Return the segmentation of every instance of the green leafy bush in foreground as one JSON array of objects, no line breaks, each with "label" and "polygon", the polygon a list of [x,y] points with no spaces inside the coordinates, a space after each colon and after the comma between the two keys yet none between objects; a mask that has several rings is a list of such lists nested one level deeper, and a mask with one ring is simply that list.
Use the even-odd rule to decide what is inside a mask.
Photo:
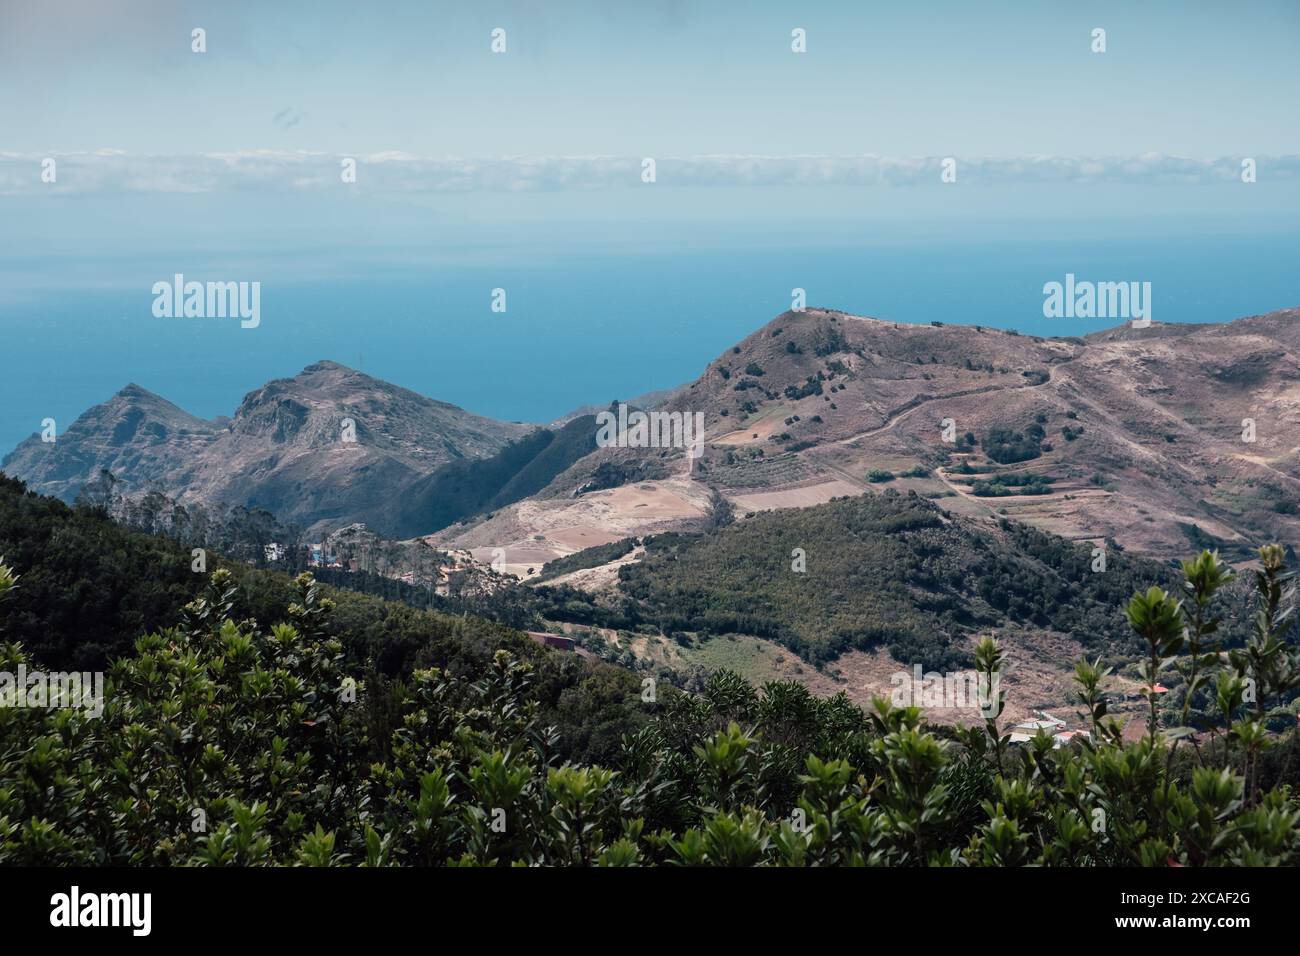
[{"label": "green leafy bush in foreground", "polygon": [[[1186,564],[1183,602],[1155,587],[1132,598],[1126,614],[1148,650],[1144,675],[1152,702],[1147,735],[1127,745],[1106,709],[1102,668],[1083,661],[1075,674],[1095,739],[1055,750],[1046,736],[1014,749],[999,722],[1004,695],[994,693],[983,726],[942,735],[922,725],[919,711],[878,700],[868,715],[841,696],[819,701],[798,684],[773,682],[759,692],[729,672],[716,673],[701,694],[665,696],[652,723],[625,737],[614,767],[578,766],[557,759],[555,731],[539,722],[532,666],[501,649],[477,680],[453,679],[433,668],[379,692],[345,671],[342,644],[325,629],[333,608],[308,575],[298,578],[298,599],[274,627],[230,619],[235,597],[229,571],[214,572],[205,595],[184,607],[178,626],[138,638],[134,654],[112,665],[102,719],[70,709],[0,708],[0,864],[315,865],[1236,865],[1295,864],[1300,858],[1300,808],[1286,786],[1261,787],[1265,754],[1295,747],[1294,723],[1279,735],[1265,729],[1300,681],[1295,650],[1288,641],[1295,590],[1279,549],[1263,549],[1254,636],[1225,660],[1218,650],[1208,602],[1229,574],[1211,553]],[[1208,742],[1182,746],[1187,730],[1159,728],[1158,676],[1173,666],[1217,701],[1223,719]],[[976,649],[976,667],[998,674],[1002,653],[990,639]],[[0,648],[0,672],[32,663],[12,644]],[[22,581],[0,569],[0,600]]]}]

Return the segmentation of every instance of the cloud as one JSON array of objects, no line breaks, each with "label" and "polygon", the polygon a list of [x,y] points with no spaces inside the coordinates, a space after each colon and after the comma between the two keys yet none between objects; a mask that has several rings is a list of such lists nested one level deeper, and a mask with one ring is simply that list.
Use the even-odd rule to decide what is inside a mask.
[{"label": "cloud", "polygon": [[[356,159],[358,189],[367,193],[419,194],[489,192],[548,192],[641,187],[642,157],[590,156],[524,156],[493,158],[428,157],[395,151],[349,157],[321,152],[269,150],[200,154],[142,155],[107,149],[86,153],[55,154],[57,181],[42,182],[42,155],[0,152],[0,195],[142,193],[196,193],[295,189],[300,191],[340,189],[343,159]],[[944,157],[706,155],[656,158],[658,187],[853,186],[902,187],[939,183]],[[963,184],[1112,183],[1189,185],[1240,182],[1243,157],[1193,159],[1151,153],[1132,157],[954,157],[958,182]],[[1259,181],[1300,179],[1300,155],[1256,156]],[[275,115],[274,122],[285,129],[297,124],[303,115],[288,108]]]}]

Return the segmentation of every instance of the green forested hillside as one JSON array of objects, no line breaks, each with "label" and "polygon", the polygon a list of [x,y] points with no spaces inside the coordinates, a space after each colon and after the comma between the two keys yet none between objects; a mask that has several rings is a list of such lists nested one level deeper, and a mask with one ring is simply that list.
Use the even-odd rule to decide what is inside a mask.
[{"label": "green forested hillside", "polygon": [[[1263,721],[1300,679],[1291,631],[1294,591],[1279,549],[1266,550],[1257,580],[1257,629],[1247,647],[1222,666],[1216,652],[1215,621],[1204,612],[1227,572],[1208,552],[1186,566],[1186,603],[1154,588],[1128,602],[1127,618],[1149,655],[1148,681],[1175,664],[1209,679],[1223,712],[1207,740],[1186,745],[1183,732],[1160,727],[1154,703],[1147,736],[1127,745],[1106,712],[1103,669],[1080,661],[1076,680],[1091,734],[1056,750],[1046,734],[1013,751],[999,722],[1004,696],[993,694],[982,727],[939,735],[921,724],[919,711],[878,700],[868,715],[841,697],[818,701],[796,683],[771,683],[759,691],[722,671],[697,695],[638,696],[649,721],[597,764],[566,759],[559,744],[564,734],[548,722],[544,656],[530,662],[505,647],[468,669],[433,667],[393,684],[350,664],[343,640],[332,636],[336,609],[307,574],[295,582],[296,598],[272,624],[234,617],[238,595],[229,570],[214,572],[203,595],[180,610],[177,626],[143,636],[111,670],[101,713],[6,700],[0,711],[0,865],[602,865],[753,866],[922,865],[1243,866],[1300,863],[1300,807],[1278,780],[1291,779],[1294,720],[1283,735],[1267,734]],[[6,626],[6,603],[24,588],[23,572],[0,563],[0,630]],[[0,675],[19,672],[33,663],[15,643],[0,644]],[[1002,652],[990,639],[975,654],[981,673],[998,674]]]},{"label": "green forested hillside", "polygon": [[127,652],[136,636],[174,621],[179,607],[190,600],[202,585],[202,576],[191,571],[191,553],[171,540],[126,530],[98,512],[75,510],[57,499],[27,492],[23,483],[0,474],[0,552],[14,566],[23,569],[24,582],[6,609],[5,632],[10,640],[20,641],[39,661],[58,668],[101,669],[111,657]]},{"label": "green forested hillside", "polygon": [[[1261,550],[1261,570],[1242,577],[1254,596],[1233,588],[1229,569],[1207,551],[1185,566],[1172,595],[1154,586],[1114,605],[1132,636],[1151,707],[1144,738],[1128,744],[1108,712],[1107,667],[1080,660],[1075,676],[1086,735],[1056,750],[1048,736],[1014,748],[1000,719],[1006,691],[992,695],[981,725],[963,731],[926,728],[919,711],[878,700],[865,712],[841,696],[821,701],[793,681],[754,687],[727,671],[716,672],[699,694],[685,694],[621,670],[542,648],[508,627],[477,618],[434,613],[237,564],[202,575],[189,570],[188,554],[167,540],[122,530],[96,508],[69,508],[4,480],[0,492],[0,865],[445,865],[1259,865],[1300,863],[1300,808],[1290,791],[1299,774],[1293,701],[1300,679],[1295,633],[1296,584],[1279,546]],[[966,543],[995,573],[977,574],[942,537],[955,531],[926,501],[903,497],[831,503],[799,530],[841,543],[840,566],[869,559],[885,587],[857,579],[874,614],[903,614],[907,583],[969,575],[942,595],[988,590],[989,600],[1047,614],[1053,596],[1083,616],[1100,614],[1102,590],[1075,580],[1077,555],[1059,540],[1009,528]],[[790,524],[755,518],[706,539],[667,535],[646,542],[649,556],[679,575],[719,540],[754,570],[765,547],[790,545]],[[99,656],[112,659],[97,712],[17,689],[17,674],[94,667]],[[988,678],[1002,671],[1002,650],[988,638],[976,648],[972,665]],[[1246,634],[1234,636],[1222,625],[1229,610],[1251,620]],[[1057,583],[1038,601],[1017,582]],[[1159,680],[1178,684],[1178,700],[1162,699]],[[919,619],[942,617],[943,607],[918,605]],[[1092,603],[1066,601],[1073,587]]]},{"label": "green forested hillside", "polygon": [[[897,658],[941,670],[966,664],[965,642],[953,637],[1009,623],[1070,632],[1092,651],[1106,654],[1131,653],[1135,648],[1122,618],[1121,601],[1136,589],[1171,582],[1174,572],[1158,563],[1111,551],[1104,572],[1092,571],[1092,549],[1013,524],[990,530],[951,517],[922,496],[892,492],[837,500],[817,507],[763,513],[705,536],[678,537],[674,546],[651,547],[643,561],[619,569],[624,590],[640,604],[640,612],[668,632],[743,633],[777,640],[814,663],[827,663],[847,649],[885,644]],[[795,571],[798,554],[801,550],[805,571]]]},{"label": "green forested hillside", "polygon": [[[54,670],[103,670],[111,660],[131,653],[138,636],[176,625],[183,607],[203,590],[208,575],[192,570],[191,550],[167,538],[126,530],[95,508],[68,506],[61,501],[27,492],[22,483],[0,475],[0,553],[12,567],[22,569],[22,584],[7,601],[0,639],[21,644],[37,665]],[[542,650],[511,627],[479,617],[443,614],[348,590],[324,588],[334,608],[326,631],[340,641],[350,667],[373,671],[372,679],[384,682],[404,680],[417,667],[437,666],[453,674],[475,675],[487,666],[496,650],[507,646],[522,659],[536,662],[540,706],[550,720],[565,729],[558,746],[567,756],[595,758],[612,753],[621,734],[644,722],[644,710],[628,705],[639,683],[624,670]],[[290,576],[223,561],[214,553],[207,554],[209,573],[224,563],[236,586],[231,613],[237,619],[282,620],[297,593]]]}]

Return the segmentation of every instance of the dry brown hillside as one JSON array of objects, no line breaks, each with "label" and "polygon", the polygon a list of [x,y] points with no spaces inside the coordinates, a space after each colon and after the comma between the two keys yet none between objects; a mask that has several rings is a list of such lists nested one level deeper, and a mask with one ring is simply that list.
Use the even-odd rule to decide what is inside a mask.
[{"label": "dry brown hillside", "polygon": [[[545,491],[486,520],[446,531],[439,539],[488,554],[494,546],[520,550],[519,570],[590,544],[707,521],[711,488],[725,496],[739,513],[816,504],[836,497],[893,487],[939,497],[950,511],[975,516],[1005,515],[1073,539],[1113,540],[1123,547],[1169,558],[1184,556],[1195,545],[1242,546],[1267,540],[1296,541],[1300,519],[1300,310],[1290,310],[1219,325],[1121,328],[1084,338],[1047,339],[982,327],[903,324],[813,309],[783,314],[712,361],[701,376],[667,396],[663,409],[706,412],[707,452],[689,473],[682,453],[611,448],[582,459]],[[991,461],[986,445],[999,429],[1035,453],[1025,461]],[[631,480],[617,489],[583,490],[600,462],[622,462]],[[979,482],[1010,483],[1001,497],[981,496]],[[1022,457],[1025,452],[996,447],[997,457]],[[1245,441],[1245,418],[1254,421],[1254,441]],[[1037,477],[1036,494],[1016,494]]]}]

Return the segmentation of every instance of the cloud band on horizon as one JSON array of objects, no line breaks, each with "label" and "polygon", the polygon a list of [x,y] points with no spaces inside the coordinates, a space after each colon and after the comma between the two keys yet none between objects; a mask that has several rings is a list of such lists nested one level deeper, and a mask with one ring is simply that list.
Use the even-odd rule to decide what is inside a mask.
[{"label": "cloud band on horizon", "polygon": [[[367,192],[410,194],[428,193],[523,192],[641,188],[642,156],[511,156],[496,158],[434,157],[395,152],[348,155],[322,152],[264,150],[223,153],[145,155],[105,149],[92,152],[33,154],[0,152],[0,195],[38,195],[42,189],[61,194],[132,193],[207,193],[228,190],[355,188]],[[955,159],[959,184],[1118,183],[1189,185],[1240,182],[1243,159],[1254,159],[1260,181],[1300,179],[1300,155],[1236,156],[1201,160],[1148,152],[1139,156],[1089,157],[1031,156],[1007,157],[942,157],[713,155],[656,157],[656,186],[718,187],[771,186],[861,186],[894,187],[940,184],[945,159]],[[345,158],[357,161],[356,184],[344,184],[340,172]],[[42,181],[42,161],[54,158],[58,175],[53,183]]]}]

